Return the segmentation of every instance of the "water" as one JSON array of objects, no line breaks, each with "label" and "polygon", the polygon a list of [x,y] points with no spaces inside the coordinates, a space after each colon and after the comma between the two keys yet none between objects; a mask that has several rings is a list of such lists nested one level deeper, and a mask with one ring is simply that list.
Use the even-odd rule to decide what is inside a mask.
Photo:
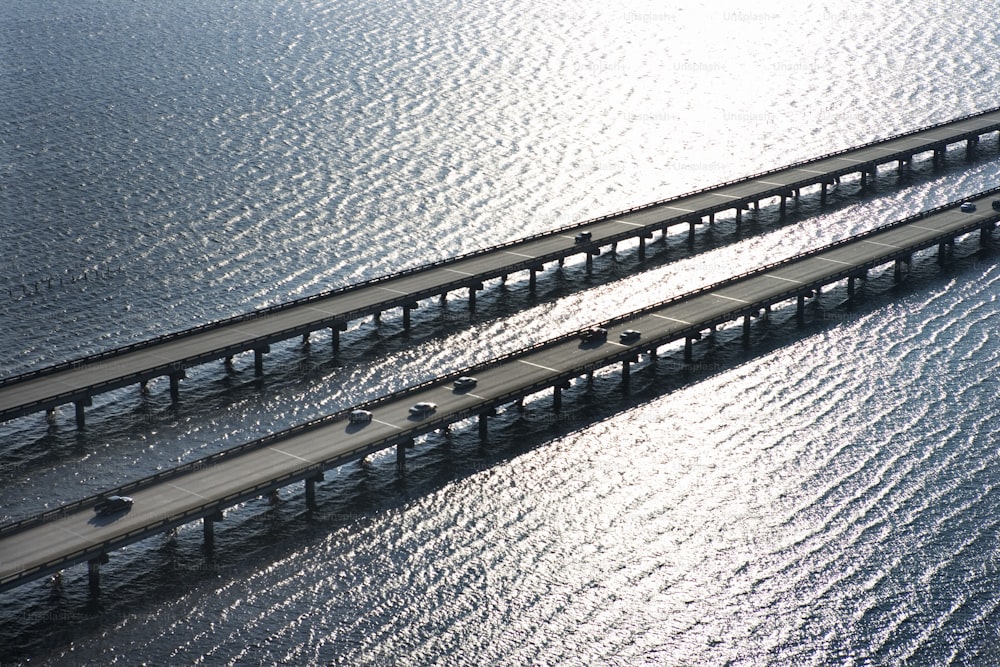
[{"label": "water", "polygon": [[[743,351],[732,329],[697,345],[694,370],[679,372],[676,352],[633,373],[633,392],[623,395],[612,372],[567,391],[564,414],[553,419],[548,396],[493,419],[487,446],[469,426],[422,440],[400,479],[389,455],[327,473],[311,515],[294,486],[274,509],[253,501],[227,512],[211,560],[203,556],[198,525],[112,553],[99,599],[88,599],[83,568],[67,569],[60,587],[40,582],[0,595],[1,660],[67,664],[988,664],[997,660],[998,605],[996,379],[999,266],[969,241],[949,267],[921,255],[905,286],[875,273],[854,308],[843,308],[844,289],[827,291],[801,331],[785,310],[754,326],[754,348]],[[0,202],[4,239],[0,247],[0,374],[11,374],[518,237],[987,108],[995,104],[997,44],[977,5],[953,0],[878,7],[842,2],[709,3],[539,6],[535,3],[91,2],[15,0],[0,7]],[[808,193],[785,226],[768,209],[746,224],[739,243],[730,220],[702,232],[692,255],[675,239],[640,268],[632,250],[598,258],[593,279],[578,264],[542,273],[534,301],[520,276],[482,292],[473,323],[461,298],[415,311],[412,334],[404,335],[397,318],[353,324],[335,361],[324,337],[274,346],[259,388],[249,359],[190,370],[176,411],[159,381],[146,398],[130,388],[98,397],[80,434],[65,410],[50,429],[37,415],[0,425],[1,519],[12,520],[647,303],[995,185],[999,146],[991,136],[970,164],[957,146],[941,171],[919,160],[901,190],[887,168],[873,197],[846,179],[823,211]]]}]

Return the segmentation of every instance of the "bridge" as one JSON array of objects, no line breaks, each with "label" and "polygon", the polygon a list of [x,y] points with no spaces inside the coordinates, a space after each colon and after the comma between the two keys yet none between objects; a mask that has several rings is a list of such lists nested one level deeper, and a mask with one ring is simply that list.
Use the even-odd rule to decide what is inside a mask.
[{"label": "bridge", "polygon": [[[263,375],[263,360],[271,344],[324,329],[331,330],[334,353],[339,350],[339,336],[349,322],[401,307],[404,329],[410,327],[410,314],[420,300],[468,289],[470,309],[474,311],[476,294],[485,281],[528,270],[531,290],[545,263],[562,262],[569,256],[585,253],[588,269],[602,247],[637,238],[640,259],[645,258],[646,242],[658,230],[666,237],[669,227],[688,224],[691,239],[696,226],[724,211],[733,210],[739,225],[743,211],[767,199],[779,198],[782,215],[789,197],[798,197],[802,188],[819,185],[823,202],[829,186],[846,174],[859,173],[863,188],[881,165],[897,161],[901,170],[918,154],[932,151],[935,162],[941,159],[949,145],[965,141],[967,153],[973,153],[982,135],[1000,130],[1000,107],[911,132],[583,222],[347,287],[333,290],[130,345],[28,372],[0,380],[0,422],[45,410],[51,415],[59,405],[74,404],[77,427],[85,426],[85,409],[97,394],[135,384],[143,386],[151,379],[168,376],[172,400],[178,401],[180,383],[189,367],[254,351],[256,375]],[[581,231],[591,234],[585,242],[575,241]]]},{"label": "bridge", "polygon": [[[565,335],[358,406],[373,412],[371,423],[351,423],[345,410],[119,487],[103,494],[129,494],[136,503],[128,513],[103,518],[93,511],[101,496],[94,496],[0,527],[0,591],[76,564],[88,562],[91,587],[98,589],[100,565],[108,561],[110,551],[192,521],[203,520],[206,545],[212,545],[214,523],[224,519],[224,509],[298,481],[304,481],[307,505],[315,506],[315,485],[327,470],[386,448],[396,447],[397,463],[405,465],[406,449],[421,435],[467,419],[478,419],[480,436],[487,436],[488,420],[498,408],[552,388],[554,409],[561,409],[562,391],[574,380],[610,365],[621,364],[623,382],[628,383],[631,364],[645,353],[654,361],[659,347],[684,340],[684,361],[692,361],[693,345],[705,331],[742,319],[744,343],[750,343],[751,319],[783,302],[794,302],[801,320],[806,301],[830,284],[848,280],[848,294],[853,297],[856,281],[865,278],[870,270],[893,262],[895,280],[902,280],[915,252],[936,247],[942,261],[959,237],[978,231],[981,246],[989,246],[1000,212],[991,206],[1000,193],[999,187],[970,198],[977,210],[965,212],[954,202],[597,324],[608,331],[607,338],[585,340],[577,333]],[[439,405],[433,413],[413,415],[409,407],[424,400]],[[456,389],[452,381],[460,375],[474,375],[478,381],[474,388]],[[619,337],[627,329],[641,332],[637,339]]]}]

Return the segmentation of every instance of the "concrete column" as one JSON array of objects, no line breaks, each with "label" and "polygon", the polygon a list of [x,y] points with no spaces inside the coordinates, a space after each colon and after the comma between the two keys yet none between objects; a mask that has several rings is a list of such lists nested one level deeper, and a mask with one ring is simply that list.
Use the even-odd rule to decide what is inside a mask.
[{"label": "concrete column", "polygon": [[593,266],[593,256],[589,251],[586,256],[586,269],[589,274],[592,270]]},{"label": "concrete column", "polygon": [[186,372],[182,370],[169,374],[170,388],[170,393],[172,402],[175,403],[179,402],[179,384],[180,380],[186,378]]},{"label": "concrete column", "polygon": [[485,439],[488,434],[488,413],[481,413],[478,417],[478,431],[480,439]]},{"label": "concrete column", "polygon": [[684,357],[684,361],[687,363],[691,363],[693,359],[693,343],[694,339],[689,336],[685,338]]},{"label": "concrete column", "polygon": [[991,241],[991,235],[993,224],[980,229],[980,247],[985,248],[989,246]]},{"label": "concrete column", "polygon": [[627,359],[622,361],[622,382],[625,387],[628,387],[630,382],[630,373],[631,361]]},{"label": "concrete column", "polygon": [[744,346],[748,345],[750,341],[750,330],[751,316],[748,312],[748,314],[744,315],[744,319],[742,329],[742,341]]},{"label": "concrete column", "polygon": [[405,461],[406,457],[405,452],[407,447],[412,445],[413,441],[411,441],[398,443],[396,447],[396,463],[398,468],[402,469],[405,465]]},{"label": "concrete column", "polygon": [[404,330],[409,330],[411,325],[411,311],[410,306],[404,304],[403,309],[403,324]]},{"label": "concrete column", "polygon": [[972,137],[967,140],[966,152],[967,158],[971,158],[975,156],[979,141],[978,135],[977,137]]},{"label": "concrete column", "polygon": [[233,356],[231,355],[226,357],[224,361],[224,365],[227,370],[231,370],[233,367]]},{"label": "concrete column", "polygon": [[145,395],[149,395],[148,380],[142,380],[140,383],[140,394]]},{"label": "concrete column", "polygon": [[714,224],[715,220],[715,213],[710,213],[709,216],[708,220],[709,224]]},{"label": "concrete column", "polygon": [[224,521],[224,516],[221,510],[219,510],[212,514],[206,515],[203,519],[203,524],[204,544],[205,548],[211,550],[214,546],[214,523]]},{"label": "concrete column", "polygon": [[639,236],[639,243],[638,254],[640,260],[646,260],[646,240],[644,236]]},{"label": "concrete column", "polygon": [[650,362],[655,364],[658,359],[657,352],[657,348],[653,347],[648,350],[648,354]]},{"label": "concrete column", "polygon": [[735,210],[735,221],[737,225],[741,224],[742,218],[742,207],[737,207]]},{"label": "concrete column", "polygon": [[476,288],[473,286],[469,286],[469,306],[470,314],[474,314],[476,307]]},{"label": "concrete column", "polygon": [[331,335],[331,339],[332,349],[335,356],[339,354],[340,348],[340,327],[330,327]]},{"label": "concrete column", "polygon": [[88,560],[88,583],[91,594],[98,594],[100,587],[100,565],[109,563],[109,555],[103,552],[100,556]]},{"label": "concrete column", "polygon": [[302,343],[307,346],[310,342],[310,332],[307,332],[302,335]]},{"label": "concrete column", "polygon": [[536,288],[537,277],[537,272],[535,268],[531,268],[529,271],[529,291],[534,292]]},{"label": "concrete column", "polygon": [[323,473],[318,473],[318,474],[305,480],[305,490],[307,507],[311,510],[315,510],[317,507],[315,497],[315,483],[324,479]]},{"label": "concrete column", "polygon": [[863,191],[867,186],[867,178],[868,174],[866,169],[861,171],[860,178],[860,186]]},{"label": "concrete column", "polygon": [[821,183],[821,204],[825,204],[827,197],[827,189],[828,185],[826,181]]},{"label": "concrete column", "polygon": [[801,324],[804,320],[805,295],[797,295],[797,302],[796,317],[799,324]]},{"label": "concrete column", "polygon": [[49,423],[54,423],[56,420],[56,408],[47,408],[46,411],[46,421]]},{"label": "concrete column", "polygon": [[697,223],[693,221],[689,221],[688,224],[689,224],[688,243],[693,245],[695,240],[695,228]]},{"label": "concrete column", "polygon": [[375,312],[373,315],[373,323],[377,326],[380,324],[381,320],[381,312]]},{"label": "concrete column", "polygon": [[561,410],[562,404],[562,387],[558,385],[554,386],[554,390],[553,409],[557,412]]},{"label": "concrete column", "polygon": [[783,217],[786,213],[786,197],[785,193],[780,195],[779,215]]},{"label": "concrete column", "polygon": [[75,407],[75,413],[77,428],[82,430],[85,426],[85,416],[84,407],[92,405],[92,398],[88,397],[80,400],[74,403]]},{"label": "concrete column", "polygon": [[269,352],[269,346],[265,346],[254,350],[255,360],[255,375],[259,377],[263,375],[263,355]]},{"label": "concrete column", "polygon": [[853,299],[855,295],[855,280],[856,280],[855,276],[848,276],[848,298]]}]

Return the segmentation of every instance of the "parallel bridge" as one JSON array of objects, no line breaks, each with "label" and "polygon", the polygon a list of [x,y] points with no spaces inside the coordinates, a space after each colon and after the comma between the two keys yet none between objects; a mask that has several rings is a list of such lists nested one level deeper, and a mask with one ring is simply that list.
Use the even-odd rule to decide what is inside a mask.
[{"label": "parallel bridge", "polygon": [[[589,264],[602,247],[638,237],[640,258],[645,257],[646,241],[658,230],[665,235],[671,226],[688,225],[691,238],[697,225],[723,211],[734,210],[738,224],[745,209],[778,196],[782,214],[788,197],[797,197],[802,188],[819,185],[821,199],[825,199],[828,186],[848,174],[859,173],[863,188],[879,166],[896,161],[902,170],[916,155],[931,151],[936,163],[952,143],[965,142],[967,152],[973,153],[982,135],[1000,130],[1000,107],[983,112],[678,196],[351,286],[342,288],[0,380],[0,422],[73,403],[78,427],[85,425],[84,410],[94,395],[164,376],[170,379],[171,397],[176,401],[186,368],[250,351],[255,353],[255,373],[263,374],[263,360],[271,344],[324,329],[330,329],[335,353],[339,347],[339,337],[348,322],[401,307],[404,327],[409,328],[411,312],[420,300],[466,289],[471,307],[474,311],[476,294],[487,280],[506,277],[513,272],[529,271],[531,289],[546,263],[559,262],[572,255],[584,253]],[[579,244],[573,239],[580,231],[592,234],[589,242]]]},{"label": "parallel bridge", "polygon": [[[1000,187],[972,197],[976,212],[961,212],[955,202],[679,296],[600,324],[609,330],[607,341],[583,342],[579,334],[569,334],[393,394],[361,406],[374,412],[372,423],[350,424],[346,410],[108,491],[133,496],[136,505],[126,515],[100,518],[92,511],[100,496],[94,496],[0,528],[0,590],[8,589],[77,563],[89,562],[91,586],[97,588],[99,568],[113,550],[188,522],[203,519],[206,542],[211,546],[214,522],[224,519],[224,509],[295,482],[306,481],[306,504],[315,505],[315,485],[324,471],[394,445],[400,466],[405,463],[405,450],[418,436],[468,418],[478,418],[480,435],[486,437],[489,417],[501,406],[551,388],[554,392],[554,409],[560,409],[563,391],[571,381],[608,365],[621,363],[623,380],[628,383],[630,366],[644,353],[655,359],[659,347],[683,340],[685,361],[691,361],[693,345],[707,329],[743,318],[744,342],[749,342],[752,318],[781,302],[794,302],[801,316],[805,302],[829,284],[847,279],[849,295],[870,270],[893,262],[896,280],[902,279],[915,251],[936,247],[943,260],[958,237],[979,231],[981,245],[989,245],[1000,214],[990,206]],[[435,402],[439,410],[427,417],[412,416],[407,409],[417,401]],[[475,375],[479,383],[472,390],[454,390],[451,380],[460,375]],[[619,333],[627,329],[639,330],[642,336],[635,342],[619,343]]]}]

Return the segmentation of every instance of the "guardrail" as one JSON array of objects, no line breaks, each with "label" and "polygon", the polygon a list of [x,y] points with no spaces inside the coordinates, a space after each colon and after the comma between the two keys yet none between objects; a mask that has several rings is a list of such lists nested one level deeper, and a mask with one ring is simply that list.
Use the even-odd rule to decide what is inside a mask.
[{"label": "guardrail", "polygon": [[[332,289],[242,314],[210,322],[187,329],[162,335],[157,337],[0,379],[0,388],[71,369],[231,325],[257,320],[282,311],[397,279],[422,273],[549,236],[574,231],[586,226],[674,202],[685,198],[803,166],[873,146],[917,135],[923,132],[954,124],[1000,111],[999,106],[987,110],[966,115],[849,148],[830,152],[820,156],[687,192],[683,194],[622,210],[467,253],[354,284]],[[957,141],[968,135],[977,135],[989,130],[982,129],[957,135],[953,140]],[[246,340],[247,349],[264,339],[274,340],[273,336]],[[165,371],[187,361],[182,360],[159,367]],[[457,288],[466,285],[471,278],[452,282]],[[50,398],[49,401],[78,392],[67,392]],[[856,165],[844,169],[848,172],[856,170]],[[882,156],[888,162],[893,156]],[[350,320],[342,315],[344,323]],[[1000,128],[1000,120],[995,125]]]}]

